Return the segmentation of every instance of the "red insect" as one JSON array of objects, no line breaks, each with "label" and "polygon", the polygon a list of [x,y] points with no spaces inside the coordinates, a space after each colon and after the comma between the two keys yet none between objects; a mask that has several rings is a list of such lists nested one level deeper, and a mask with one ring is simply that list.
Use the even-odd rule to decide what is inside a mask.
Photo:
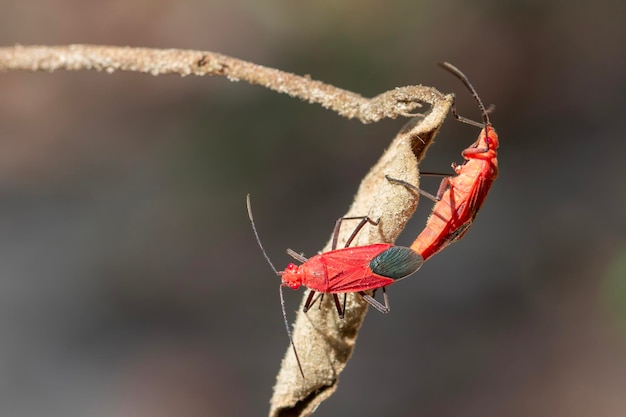
[{"label": "red insect", "polygon": [[[278,276],[282,276],[281,287],[286,286],[296,290],[303,286],[311,290],[304,308],[305,313],[317,301],[313,298],[316,292],[333,294],[339,316],[343,319],[344,309],[339,302],[338,294],[357,293],[378,310],[384,313],[389,312],[387,300],[382,304],[364,292],[385,287],[416,272],[423,263],[422,257],[410,248],[384,243],[353,247],[348,247],[367,222],[375,225],[379,224],[366,216],[341,218],[337,220],[333,233],[332,250],[307,258],[288,248],[287,253],[303,264],[299,265],[291,263],[281,272],[277,271],[263,250],[264,255]],[[347,241],[344,248],[336,249],[339,232],[343,220],[362,220]],[[248,212],[259,246],[263,249],[254,224],[248,195]]]},{"label": "red insect", "polygon": [[429,198],[434,199],[436,203],[424,229],[410,247],[426,260],[452,243],[462,238],[472,224],[488,193],[491,186],[498,174],[497,149],[499,145],[498,137],[490,122],[488,113],[478,95],[466,76],[456,67],[448,63],[440,63],[441,67],[447,70],[460,79],[470,91],[478,104],[483,116],[483,125],[459,116],[453,104],[452,110],[453,116],[459,121],[483,128],[476,142],[462,152],[462,156],[468,161],[461,165],[452,164],[457,176],[444,178],[436,197],[422,191],[407,182],[387,177],[390,181],[402,184]]},{"label": "red insect", "polygon": [[[284,271],[278,272],[265,252],[255,227],[250,204],[250,195],[247,199],[248,213],[256,239],[267,261],[276,274],[281,277],[280,296],[284,320],[291,343],[296,352],[287,321],[282,292],[282,287],[287,286],[295,290],[304,285],[311,290],[304,306],[305,313],[318,299],[313,297],[317,291],[322,295],[328,293],[333,295],[335,305],[340,318],[344,318],[346,293],[357,293],[372,306],[382,313],[389,313],[389,307],[385,287],[416,272],[423,264],[423,258],[412,249],[385,243],[353,247],[348,247],[358,233],[367,223],[378,225],[367,216],[342,218],[337,220],[333,233],[332,250],[307,258],[288,248],[287,253],[302,263],[302,265],[288,264]],[[344,249],[336,249],[339,232],[342,222],[351,219],[361,219],[361,221],[347,241]],[[379,289],[383,289],[384,305],[364,291]],[[339,301],[338,294],[344,294],[343,307]],[[296,360],[300,363],[296,353]]]}]

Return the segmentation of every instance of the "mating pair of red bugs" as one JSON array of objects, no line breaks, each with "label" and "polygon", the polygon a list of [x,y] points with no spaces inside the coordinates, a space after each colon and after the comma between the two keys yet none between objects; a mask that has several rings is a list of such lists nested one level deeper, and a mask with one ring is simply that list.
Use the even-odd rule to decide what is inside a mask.
[{"label": "mating pair of red bugs", "polygon": [[[444,177],[436,197],[429,194],[402,180],[386,177],[388,181],[407,187],[436,202],[424,229],[409,248],[384,243],[353,247],[348,247],[366,223],[378,224],[367,216],[352,218],[340,218],[335,225],[332,249],[308,259],[288,248],[288,253],[303,264],[289,264],[284,271],[278,272],[263,249],[254,224],[248,195],[248,212],[254,233],[266,259],[276,274],[282,277],[281,288],[281,303],[288,334],[291,339],[282,298],[282,285],[296,290],[303,284],[311,290],[304,307],[305,313],[316,301],[315,292],[332,294],[338,314],[342,319],[345,311],[345,294],[354,292],[359,294],[371,305],[382,313],[388,313],[389,309],[385,287],[416,272],[428,258],[462,237],[467,232],[483,203],[498,172],[497,155],[498,137],[489,120],[488,112],[467,77],[456,67],[446,62],[439,65],[459,78],[471,92],[479,106],[484,120],[481,124],[459,116],[454,105],[451,110],[456,120],[483,128],[477,140],[461,154],[467,161],[461,165],[452,164],[457,176]],[[335,248],[342,221],[349,219],[362,219],[342,249]],[[384,305],[364,292],[379,288],[383,289]],[[343,307],[337,294],[344,294]]]}]

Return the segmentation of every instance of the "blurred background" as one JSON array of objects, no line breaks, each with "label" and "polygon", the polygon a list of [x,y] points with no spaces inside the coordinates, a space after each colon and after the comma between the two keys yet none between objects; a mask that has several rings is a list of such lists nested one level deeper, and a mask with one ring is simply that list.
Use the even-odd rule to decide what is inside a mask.
[{"label": "blurred background", "polygon": [[[491,119],[500,135],[500,176],[471,231],[462,240],[428,262],[417,275],[389,289],[393,313],[386,316],[370,311],[337,393],[320,407],[315,415],[412,416],[623,416],[626,412],[626,220],[624,106],[626,91],[626,5],[616,1],[573,2],[545,1],[266,1],[29,1],[3,1],[0,45],[84,43],[209,50],[315,78],[370,97],[400,85],[425,84],[458,95],[459,111],[468,118],[481,119],[475,103],[459,81],[434,65],[449,60],[467,73],[485,103],[497,105]],[[94,72],[24,73],[0,73],[0,415],[5,416],[264,416],[280,361],[288,345],[279,308],[278,283],[256,246],[245,212],[245,194],[251,192],[259,232],[277,267],[289,262],[286,247],[314,255],[329,238],[335,220],[345,212],[361,179],[406,120],[386,120],[370,126],[261,88],[223,79]],[[477,136],[478,129],[448,119],[420,168],[443,172]],[[424,200],[398,243],[408,245],[423,226],[432,204]],[[291,319],[303,293],[286,292]],[[439,179],[424,179],[423,188],[435,192]]]}]

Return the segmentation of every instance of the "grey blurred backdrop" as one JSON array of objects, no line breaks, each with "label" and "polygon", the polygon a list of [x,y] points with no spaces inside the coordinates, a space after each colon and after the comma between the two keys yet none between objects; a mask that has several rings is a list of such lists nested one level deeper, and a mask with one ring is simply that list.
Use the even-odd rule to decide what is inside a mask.
[{"label": "grey blurred backdrop", "polygon": [[[466,71],[486,103],[497,105],[491,119],[500,134],[500,175],[472,230],[462,240],[428,262],[417,275],[389,289],[393,312],[386,316],[370,311],[337,393],[316,412],[320,416],[622,416],[626,414],[626,222],[624,106],[626,64],[623,2],[495,1],[267,1],[3,1],[0,45],[85,43],[210,50],[319,79],[370,97],[393,87],[420,83],[458,94],[461,113],[478,120],[481,115],[460,82],[434,65],[447,59]],[[288,345],[280,313],[277,279],[266,265],[253,238],[245,212],[245,194],[251,191],[258,227],[270,255],[279,267],[288,262],[286,247],[312,255],[328,240],[335,219],[344,213],[361,179],[405,121],[388,120],[369,126],[261,88],[223,79],[92,72],[38,74],[0,73],[0,416],[264,416],[280,360]],[[478,129],[448,120],[422,166],[423,171],[446,171],[478,134]],[[407,245],[421,229],[432,204],[425,200],[398,243]],[[291,318],[303,293],[286,292]],[[434,192],[439,182],[430,178],[423,186]]]}]

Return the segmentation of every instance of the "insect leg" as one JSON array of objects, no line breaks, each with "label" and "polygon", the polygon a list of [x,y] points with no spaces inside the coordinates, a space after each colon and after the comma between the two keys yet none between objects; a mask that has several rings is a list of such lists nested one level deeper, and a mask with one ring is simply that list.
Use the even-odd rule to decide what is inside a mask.
[{"label": "insect leg", "polygon": [[474,147],[470,147],[462,151],[461,155],[466,159],[488,159],[493,157],[488,155],[483,155],[482,158],[480,156],[485,153],[492,149],[496,149],[488,135],[488,129],[491,127],[485,127],[485,137],[484,139],[487,145],[486,147],[480,147],[482,148]]},{"label": "insect leg", "polygon": [[319,302],[318,309],[321,310],[323,302],[324,294],[325,293],[319,293],[318,297],[313,301],[313,305],[314,304],[319,300]]},{"label": "insect leg", "polygon": [[352,242],[356,236],[365,225],[365,224],[369,223],[375,226],[379,224],[378,220],[374,221],[368,216],[357,216],[353,217],[345,217],[339,218],[336,222],[333,232],[333,236],[331,248],[333,250],[337,249],[338,239],[339,233],[341,225],[344,220],[354,220],[359,219],[361,220],[353,232],[347,240],[345,247],[348,247]]},{"label": "insect leg", "polygon": [[459,115],[457,112],[456,105],[456,98],[454,94],[452,94],[454,98],[454,100],[451,107],[451,112],[453,116],[457,121],[471,125],[476,127],[481,128],[485,125],[483,124],[475,121],[464,117]]},{"label": "insect leg", "polygon": [[315,291],[311,290],[309,293],[309,294],[305,303],[303,310],[305,313],[314,305],[317,300],[317,297],[314,301],[313,298],[316,293]]},{"label": "insect leg", "polygon": [[[390,182],[405,186],[407,188],[427,198],[435,203],[437,203],[441,198],[438,192],[438,196],[429,193],[403,180],[398,179],[385,175],[385,178]],[[445,181],[447,182],[448,178],[443,178],[442,183]],[[443,195],[443,193],[440,194]]]},{"label": "insect leg", "polygon": [[385,287],[382,287],[384,301],[384,305],[375,299],[364,292],[359,290],[359,294],[363,297],[363,299],[367,302],[381,313],[385,314],[389,313],[390,309],[388,297],[386,292]]},{"label": "insect leg", "polygon": [[443,178],[438,189],[436,199],[437,197],[437,201],[440,201],[450,184],[450,179],[449,177],[447,178]]},{"label": "insect leg", "polygon": [[338,314],[340,319],[343,319],[344,317],[345,305],[345,297],[344,300],[344,309],[342,310],[341,304],[339,300],[338,296],[336,293],[332,293],[333,297]]}]

